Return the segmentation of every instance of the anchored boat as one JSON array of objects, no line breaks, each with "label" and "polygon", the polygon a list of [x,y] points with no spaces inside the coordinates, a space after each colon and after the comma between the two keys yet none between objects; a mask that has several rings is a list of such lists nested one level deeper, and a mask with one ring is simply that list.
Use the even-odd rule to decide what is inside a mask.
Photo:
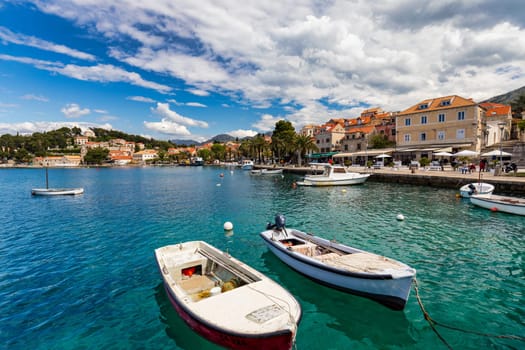
[{"label": "anchored boat", "polygon": [[165,246],[155,250],[155,255],[169,299],[181,318],[195,331],[209,340],[230,349],[291,349],[294,343],[301,314],[301,308],[298,302],[286,289],[256,270],[203,241],[193,241],[179,244]]},{"label": "anchored boat", "polygon": [[415,277],[416,270],[401,262],[349,246],[334,242],[294,229],[285,228],[285,217],[277,214],[274,224],[269,224],[266,231],[259,233],[270,250],[282,261],[296,271],[322,284],[353,294],[363,296],[376,301],[394,310],[400,310],[404,308],[410,292],[412,281]]}]

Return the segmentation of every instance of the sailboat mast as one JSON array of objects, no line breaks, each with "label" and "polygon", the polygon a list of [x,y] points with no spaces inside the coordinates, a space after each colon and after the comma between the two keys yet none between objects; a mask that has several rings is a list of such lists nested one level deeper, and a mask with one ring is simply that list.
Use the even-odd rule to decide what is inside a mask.
[{"label": "sailboat mast", "polygon": [[46,165],[46,189],[48,189],[48,168]]}]

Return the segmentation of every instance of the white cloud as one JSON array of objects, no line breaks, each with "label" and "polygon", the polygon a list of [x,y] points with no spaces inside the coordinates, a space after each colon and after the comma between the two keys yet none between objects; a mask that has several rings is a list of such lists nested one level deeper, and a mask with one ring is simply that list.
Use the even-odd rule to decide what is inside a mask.
[{"label": "white cloud", "polygon": [[109,113],[105,110],[98,109],[94,109],[93,112],[100,114],[106,114]]},{"label": "white cloud", "polygon": [[202,90],[198,89],[188,89],[185,91],[187,91],[195,95],[200,96],[209,96],[209,92],[207,91]]},{"label": "white cloud", "polygon": [[207,106],[201,103],[193,102],[189,102],[185,104],[188,106],[193,107],[197,107],[206,108]]},{"label": "white cloud", "polygon": [[253,127],[264,132],[273,131],[277,122],[284,119],[283,117],[275,117],[268,114],[265,114],[261,116],[261,117],[256,123],[252,124]]},{"label": "white cloud", "polygon": [[27,36],[22,34],[18,34],[14,33],[8,29],[0,26],[0,40],[11,43],[28,46],[44,50],[58,53],[85,60],[92,61],[96,60],[95,56],[88,53],[82,52],[78,50],[70,48],[66,46],[49,42],[32,36]]},{"label": "white cloud", "polygon": [[86,108],[82,109],[79,105],[75,103],[71,103],[62,108],[61,111],[65,116],[67,118],[77,118],[81,117],[90,113],[90,109]]},{"label": "white cloud", "polygon": [[259,133],[253,130],[247,130],[237,129],[239,130],[235,130],[227,132],[228,135],[241,139],[245,137],[252,137],[257,135]]},{"label": "white cloud", "polygon": [[35,132],[46,132],[59,129],[63,127],[73,128],[74,127],[78,127],[84,130],[95,127],[96,128],[101,128],[111,130],[112,128],[111,124],[99,124],[87,122],[57,122],[43,121],[41,122],[32,122],[10,123],[0,123],[0,134],[10,134],[14,135],[18,133],[23,134],[31,134]]},{"label": "white cloud", "polygon": [[130,96],[125,99],[134,101],[138,102],[153,103],[157,102],[154,99],[146,97],[140,96]]},{"label": "white cloud", "polygon": [[182,125],[197,127],[202,128],[208,128],[208,123],[204,121],[201,121],[182,116],[177,113],[169,109],[169,104],[165,103],[157,103],[157,108],[151,108],[152,112],[159,115],[164,119],[169,120],[175,123]]},{"label": "white cloud", "polygon": [[27,94],[20,97],[25,100],[33,100],[42,102],[46,102],[50,101],[45,97],[40,95],[29,94]]},{"label": "white cloud", "polygon": [[184,126],[166,118],[164,118],[159,122],[144,122],[145,127],[149,129],[163,134],[170,135],[177,137],[182,137],[191,135],[188,129]]}]

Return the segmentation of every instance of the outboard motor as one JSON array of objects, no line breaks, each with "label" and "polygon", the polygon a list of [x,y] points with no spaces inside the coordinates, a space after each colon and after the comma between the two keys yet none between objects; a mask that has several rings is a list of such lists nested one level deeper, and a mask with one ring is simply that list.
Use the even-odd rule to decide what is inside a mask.
[{"label": "outboard motor", "polygon": [[276,229],[280,230],[285,228],[285,225],[286,221],[285,216],[281,214],[277,214],[275,217],[275,225]]},{"label": "outboard motor", "polygon": [[474,193],[476,192],[476,188],[472,183],[468,185],[469,190],[470,188],[469,195],[475,194]]}]

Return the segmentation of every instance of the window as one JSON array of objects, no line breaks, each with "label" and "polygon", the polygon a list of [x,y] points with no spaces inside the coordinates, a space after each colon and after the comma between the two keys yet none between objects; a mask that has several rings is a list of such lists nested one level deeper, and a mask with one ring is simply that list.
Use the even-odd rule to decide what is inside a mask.
[{"label": "window", "polygon": [[465,120],[465,112],[463,111],[459,111],[458,114],[458,120]]},{"label": "window", "polygon": [[441,102],[441,106],[450,106],[451,102],[450,100],[444,100]]},{"label": "window", "polygon": [[465,137],[465,129],[458,129],[456,132],[456,139],[464,139]]},{"label": "window", "polygon": [[438,122],[445,122],[445,114],[441,113],[443,114],[439,114],[438,117]]},{"label": "window", "polygon": [[424,133],[420,133],[420,141],[426,141],[426,133],[422,132]]},{"label": "window", "polygon": [[427,124],[427,116],[421,116],[421,124]]},{"label": "window", "polygon": [[404,137],[404,141],[406,142],[410,142],[410,134],[405,134]]},{"label": "window", "polygon": [[438,131],[437,134],[437,139],[440,140],[444,140],[445,138],[445,132],[443,131]]},{"label": "window", "polygon": [[425,104],[420,104],[418,107],[418,109],[427,109],[428,107],[428,103],[423,103]]},{"label": "window", "polygon": [[405,121],[405,126],[410,126],[411,124],[411,119],[410,118],[406,118]]}]

